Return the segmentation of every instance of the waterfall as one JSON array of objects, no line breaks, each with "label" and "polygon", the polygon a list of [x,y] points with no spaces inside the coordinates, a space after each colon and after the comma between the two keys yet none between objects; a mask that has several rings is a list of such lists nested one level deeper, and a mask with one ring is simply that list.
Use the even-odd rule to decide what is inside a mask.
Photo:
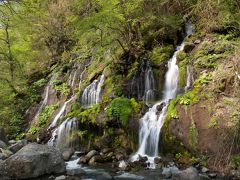
[{"label": "waterfall", "polygon": [[141,66],[134,76],[131,83],[131,93],[133,96],[137,96],[138,98],[143,100],[147,105],[149,105],[154,101],[155,93],[154,95],[155,85],[153,72],[151,67],[150,62],[145,60],[141,65]]},{"label": "waterfall", "polygon": [[[176,97],[178,90],[179,72],[179,68],[178,68],[176,56],[179,51],[183,50],[184,46],[184,40],[176,49],[172,57],[168,62],[168,70],[165,77],[164,91],[163,100],[155,104],[151,109],[150,107],[148,111],[140,120],[139,143],[139,148],[137,152],[132,156],[131,161],[135,161],[139,159],[139,155],[142,156],[148,156],[148,161],[150,165],[149,167],[151,168],[155,168],[154,159],[154,157],[158,156],[158,148],[159,138],[162,126],[163,126],[165,117],[167,112],[167,108],[170,100]],[[191,27],[187,25],[187,28],[186,33],[191,32],[193,32],[187,29]]]},{"label": "waterfall", "polygon": [[75,97],[76,96],[72,96],[69,100],[65,102],[58,113],[53,120],[49,127],[49,129],[56,127],[58,120],[64,116],[66,112],[66,109],[70,101],[71,102]]},{"label": "waterfall", "polygon": [[59,147],[57,148],[61,149],[68,148],[73,148],[77,146],[78,144],[79,138],[77,134],[78,128],[78,122],[77,118],[67,118],[58,128],[53,131],[52,136],[47,145]]},{"label": "waterfall", "polygon": [[100,102],[101,100],[101,92],[102,86],[104,82],[105,78],[102,74],[100,80],[94,80],[90,85],[86,87],[82,95],[81,101],[83,105],[89,106],[90,107]]},{"label": "waterfall", "polygon": [[187,65],[187,73],[186,82],[185,91],[186,93],[189,89],[189,87],[190,89],[194,81],[193,72],[193,70],[191,66]]}]

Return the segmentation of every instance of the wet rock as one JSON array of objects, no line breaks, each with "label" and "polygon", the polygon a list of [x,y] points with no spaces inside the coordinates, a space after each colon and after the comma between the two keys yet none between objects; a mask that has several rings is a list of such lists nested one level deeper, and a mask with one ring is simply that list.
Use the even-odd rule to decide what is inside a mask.
[{"label": "wet rock", "polygon": [[171,176],[171,170],[168,168],[163,168],[162,175],[166,178],[170,178]]},{"label": "wet rock", "polygon": [[65,180],[66,178],[66,176],[62,175],[57,177],[56,176],[55,180]]},{"label": "wet rock", "polygon": [[93,156],[97,155],[97,151],[95,150],[91,150],[93,151],[88,152],[86,156],[85,156],[87,160],[90,160]]},{"label": "wet rock", "polygon": [[192,44],[185,44],[184,48],[184,52],[187,53],[191,52],[195,47],[195,44],[191,43]]},{"label": "wet rock", "polygon": [[19,142],[15,140],[11,140],[7,142],[11,145],[16,143]]},{"label": "wet rock", "polygon": [[209,171],[206,167],[202,167],[201,172],[204,173],[208,173]]},{"label": "wet rock", "polygon": [[124,155],[119,153],[117,154],[116,155],[116,159],[119,161],[124,159]]},{"label": "wet rock", "polygon": [[96,179],[99,180],[109,180],[114,178],[109,174],[110,173],[105,172],[103,173],[102,174],[97,176]]},{"label": "wet rock", "polygon": [[172,175],[173,174],[177,174],[179,171],[178,167],[174,166],[169,168]]},{"label": "wet rock", "polygon": [[96,165],[99,160],[100,162],[101,156],[99,155],[95,155],[97,156],[93,156],[89,161],[88,164],[91,165]]},{"label": "wet rock", "polygon": [[164,106],[166,105],[165,102],[163,102],[156,107],[158,112],[161,112]]},{"label": "wet rock", "polygon": [[203,174],[199,174],[199,178],[202,180],[209,180],[211,179],[207,176],[209,175]]},{"label": "wet rock", "polygon": [[84,156],[83,156],[81,157],[80,157],[79,161],[76,163],[81,164],[87,164],[88,163],[88,159]]},{"label": "wet rock", "polygon": [[126,170],[128,166],[126,162],[125,161],[121,161],[119,164],[119,166],[118,166],[120,170],[125,171]]},{"label": "wet rock", "polygon": [[77,151],[75,151],[74,155],[78,156],[78,157],[82,156],[86,154],[85,152]]},{"label": "wet rock", "polygon": [[104,148],[102,151],[103,154],[106,154],[111,152],[112,150],[112,148]]},{"label": "wet rock", "polygon": [[112,152],[111,152],[107,154],[107,157],[111,157],[115,154]]},{"label": "wet rock", "polygon": [[84,170],[80,169],[70,169],[68,170],[67,171],[67,175],[72,176],[82,176],[86,174],[86,172]]},{"label": "wet rock", "polygon": [[139,162],[145,162],[149,159],[148,158],[147,156],[142,156],[140,154],[138,160],[139,158]]},{"label": "wet rock", "polygon": [[3,160],[7,159],[8,158],[12,155],[14,154],[10,151],[11,150],[5,149],[0,148],[1,158]]},{"label": "wet rock", "polygon": [[67,149],[62,153],[64,161],[66,161],[70,160],[70,159],[74,153],[74,149],[72,148],[68,148],[70,149]]},{"label": "wet rock", "polygon": [[65,163],[60,152],[56,149],[52,147],[46,145],[42,145],[33,143],[34,144],[29,144],[25,146],[21,149],[18,152],[7,159],[0,163],[0,176],[4,178],[14,179],[33,178],[38,177],[42,175],[49,174],[53,174],[64,173],[66,169],[65,168]]},{"label": "wet rock", "polygon": [[4,142],[6,144],[8,144],[8,142],[4,128],[0,126],[0,140]]},{"label": "wet rock", "polygon": [[19,142],[18,142],[14,144],[13,144],[9,147],[7,148],[14,153],[15,153],[21,149],[24,145],[21,141]]},{"label": "wet rock", "polygon": [[154,163],[157,164],[161,163],[161,160],[163,160],[159,157],[155,157],[154,159]]},{"label": "wet rock", "polygon": [[190,167],[186,169],[178,172],[179,173],[173,174],[172,173],[172,178],[170,179],[175,180],[195,180],[199,179],[198,173],[197,169],[193,167]]},{"label": "wet rock", "polygon": [[207,175],[211,178],[216,178],[217,176],[217,174],[215,173],[210,173]]},{"label": "wet rock", "polygon": [[0,148],[4,149],[8,148],[7,147],[6,143],[0,140]]}]

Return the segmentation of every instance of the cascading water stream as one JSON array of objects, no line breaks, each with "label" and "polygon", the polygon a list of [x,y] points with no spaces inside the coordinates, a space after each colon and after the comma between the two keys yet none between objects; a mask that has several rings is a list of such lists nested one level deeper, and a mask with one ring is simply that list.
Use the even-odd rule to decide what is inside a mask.
[{"label": "cascading water stream", "polygon": [[189,87],[190,89],[194,81],[193,72],[193,70],[191,66],[187,65],[187,72],[186,85],[184,90],[185,90],[186,93],[189,89]]},{"label": "cascading water stream", "polygon": [[148,60],[144,60],[141,65],[139,69],[135,74],[132,80],[131,85],[131,93],[133,96],[137,96],[139,99],[143,99],[143,100],[146,104],[146,105],[150,106],[152,102],[153,102],[155,97],[155,92],[154,94],[155,88],[154,75],[149,61]]},{"label": "cascading water stream", "polygon": [[[163,99],[162,101],[157,103],[151,108],[149,108],[148,112],[142,117],[140,121],[139,142],[139,148],[137,152],[132,156],[131,161],[135,161],[139,159],[139,155],[142,156],[148,156],[148,161],[150,164],[150,168],[155,168],[154,159],[154,157],[158,156],[158,146],[161,129],[163,125],[166,114],[169,101],[170,100],[176,97],[178,91],[179,73],[179,69],[177,64],[177,60],[176,56],[179,51],[183,50],[184,46],[184,40],[176,49],[172,57],[168,62],[168,70],[165,77],[165,82]],[[191,26],[187,26],[186,29],[186,33],[192,32],[193,31],[188,29],[193,27]]]},{"label": "cascading water stream", "polygon": [[75,97],[76,96],[72,96],[69,100],[65,102],[58,113],[54,118],[52,122],[49,127],[49,129],[56,127],[57,125],[58,120],[65,115],[67,106]]},{"label": "cascading water stream", "polygon": [[81,101],[83,105],[85,105],[89,107],[90,107],[100,102],[101,98],[101,89],[105,79],[104,75],[101,75],[101,76],[100,80],[94,80],[90,85],[86,87],[82,95]]}]

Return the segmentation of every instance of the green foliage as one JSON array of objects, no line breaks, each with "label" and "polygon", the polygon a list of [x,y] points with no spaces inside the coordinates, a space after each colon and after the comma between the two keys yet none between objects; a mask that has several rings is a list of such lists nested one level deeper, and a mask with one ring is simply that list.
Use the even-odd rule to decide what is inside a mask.
[{"label": "green foliage", "polygon": [[208,125],[209,128],[212,128],[216,126],[217,124],[217,118],[216,117],[212,117]]},{"label": "green foliage", "polygon": [[172,55],[174,49],[172,45],[162,45],[164,46],[159,46],[154,48],[151,53],[150,55],[151,61],[154,64],[152,65],[157,65],[161,64],[161,63],[166,61],[169,60],[169,59]]},{"label": "green foliage", "polygon": [[185,87],[186,86],[187,72],[187,65],[189,61],[188,58],[184,58],[186,59],[180,61],[179,64],[179,84],[181,88]]},{"label": "green foliage", "polygon": [[180,95],[179,102],[181,105],[189,105],[193,103],[195,103],[199,101],[198,93],[198,91],[199,93],[198,88],[194,88],[194,89],[186,93],[181,96]]},{"label": "green foliage", "polygon": [[179,99],[179,95],[178,97],[170,101],[169,105],[168,106],[166,118],[166,121],[168,121],[172,118],[176,119],[178,118],[178,114],[177,109],[176,107]]},{"label": "green foliage", "polygon": [[186,53],[183,51],[181,51],[177,53],[177,60],[180,61],[184,60],[186,57]]},{"label": "green foliage", "polygon": [[189,143],[191,146],[191,147],[195,149],[197,145],[198,141],[198,131],[196,127],[195,123],[192,119],[191,126],[189,128]]},{"label": "green foliage", "polygon": [[38,123],[39,127],[43,127],[48,121],[49,119],[57,108],[59,107],[59,104],[58,103],[56,104],[46,106],[40,114],[39,117],[39,121]]},{"label": "green foliage", "polygon": [[232,160],[234,164],[238,167],[240,166],[240,155],[236,155],[232,157]]},{"label": "green foliage", "polygon": [[121,124],[125,126],[128,124],[128,121],[131,114],[134,109],[138,110],[137,105],[135,99],[130,100],[126,98],[120,97],[115,99],[107,106],[106,111],[107,114],[110,119],[117,118],[119,121],[120,119]]},{"label": "green foliage", "polygon": [[67,96],[70,92],[70,86],[65,82],[61,82],[63,81],[56,79],[58,80],[54,80],[53,83],[54,87],[56,91],[59,91],[63,94]]},{"label": "green foliage", "polygon": [[28,130],[28,134],[29,133],[33,135],[37,133],[40,129],[39,127],[33,126]]},{"label": "green foliage", "polygon": [[97,104],[92,107],[85,110],[85,109],[77,104],[73,106],[72,107],[72,111],[66,116],[71,117],[80,117],[82,123],[87,122],[96,123],[96,119],[98,115],[101,111],[101,105],[99,104]]}]

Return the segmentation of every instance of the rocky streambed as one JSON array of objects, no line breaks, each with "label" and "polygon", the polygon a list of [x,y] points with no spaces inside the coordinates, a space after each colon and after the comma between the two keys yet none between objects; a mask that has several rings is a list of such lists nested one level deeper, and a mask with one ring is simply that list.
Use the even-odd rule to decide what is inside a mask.
[{"label": "rocky streambed", "polygon": [[186,167],[181,166],[170,159],[158,157],[154,159],[156,169],[149,169],[148,157],[142,156],[144,157],[139,156],[138,161],[132,162],[128,159],[131,159],[129,154],[122,148],[112,149],[114,148],[105,148],[98,150],[93,149],[89,151],[85,152],[74,151],[73,149],[67,149],[62,152],[55,148],[47,145],[43,145],[34,143],[30,143],[26,140],[16,141],[8,141],[3,131],[1,131],[0,142],[0,180],[9,179],[37,179],[41,180],[50,179],[58,180],[67,179],[97,179],[95,180],[103,179],[147,179],[151,180],[158,179],[186,180],[205,179],[223,179],[220,175],[210,171],[205,167],[195,164],[194,166]]}]

